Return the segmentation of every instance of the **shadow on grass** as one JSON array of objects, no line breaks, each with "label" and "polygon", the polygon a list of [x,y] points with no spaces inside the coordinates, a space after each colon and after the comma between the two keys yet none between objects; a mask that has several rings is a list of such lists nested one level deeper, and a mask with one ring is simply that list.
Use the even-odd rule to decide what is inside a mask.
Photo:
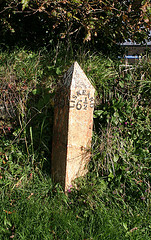
[{"label": "shadow on grass", "polygon": [[30,149],[31,153],[35,155],[35,158],[34,165],[40,167],[44,173],[50,175],[51,171],[51,161],[52,145],[53,123],[54,108],[53,104],[54,92],[49,88],[38,86],[34,94],[30,94],[27,105],[29,110],[28,113],[28,118],[31,120],[27,127],[27,132],[28,140],[30,143]]}]

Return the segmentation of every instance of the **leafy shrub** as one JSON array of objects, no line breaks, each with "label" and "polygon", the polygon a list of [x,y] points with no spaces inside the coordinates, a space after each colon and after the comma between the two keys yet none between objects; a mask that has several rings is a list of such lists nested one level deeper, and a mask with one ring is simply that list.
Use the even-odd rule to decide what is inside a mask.
[{"label": "leafy shrub", "polygon": [[[46,1],[40,0],[32,1],[28,0],[18,1],[19,0],[11,1],[7,1],[1,0],[0,9],[2,15],[0,23],[2,27],[2,39],[3,39],[11,44],[10,38],[17,41],[30,44],[31,46],[43,43],[43,46],[51,43],[51,41],[56,42],[56,38],[62,40],[66,38],[68,44],[70,40],[74,42],[88,41],[92,40],[96,43],[97,41],[106,46],[106,42],[112,46],[116,43],[123,42],[125,38],[128,39],[130,38],[139,42],[143,41],[148,36],[150,25],[150,5],[148,0],[135,1],[131,2],[127,0],[126,2],[116,0],[108,1],[106,0],[97,2],[85,0],[56,1],[52,0]],[[18,34],[21,37],[18,39]]]},{"label": "leafy shrub", "polygon": [[[150,60],[144,60],[133,67],[133,68],[128,74],[128,72],[123,76],[120,74],[117,75],[117,70],[114,78],[110,72],[115,69],[114,65],[109,71],[110,77],[106,80],[101,72],[102,77],[95,80],[95,84],[99,90],[100,104],[96,108],[94,113],[95,121],[95,126],[97,133],[97,138],[94,134],[94,150],[93,154],[97,165],[97,169],[100,173],[100,175],[107,176],[110,183],[114,182],[116,190],[124,199],[128,197],[127,194],[131,194],[138,199],[139,198],[148,199],[150,190],[150,183],[151,179],[150,172],[151,166],[150,162],[151,156],[150,141],[151,137],[150,122],[151,113],[150,108],[151,104],[150,99],[150,91],[151,87],[150,74],[151,69]],[[100,67],[97,61],[97,66],[96,75],[102,65],[100,60]],[[104,86],[104,81],[106,85],[106,89]],[[94,68],[93,67],[92,74],[93,75]]]}]

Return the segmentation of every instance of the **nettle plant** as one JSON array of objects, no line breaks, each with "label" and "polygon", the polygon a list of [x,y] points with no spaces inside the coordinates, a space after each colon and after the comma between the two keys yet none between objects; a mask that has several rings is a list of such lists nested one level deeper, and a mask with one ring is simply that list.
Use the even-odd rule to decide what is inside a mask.
[{"label": "nettle plant", "polygon": [[[114,182],[114,188],[117,188],[123,198],[126,198],[126,192],[132,193],[139,198],[146,199],[146,198],[150,192],[150,185],[151,177],[150,173],[151,167],[150,141],[151,137],[150,122],[151,112],[150,107],[151,103],[150,98],[151,89],[150,72],[151,71],[150,64],[150,60],[141,60],[143,61],[133,66],[132,70],[123,75],[116,75],[115,79],[111,74],[108,78],[108,85],[104,86],[104,79],[98,79],[96,83],[98,98],[101,96],[100,105],[97,105],[94,114],[96,135],[94,135],[93,156],[98,174],[103,176],[107,176],[108,180],[110,183]],[[112,70],[114,70],[114,66],[112,64]],[[111,73],[111,65],[109,70]]]}]

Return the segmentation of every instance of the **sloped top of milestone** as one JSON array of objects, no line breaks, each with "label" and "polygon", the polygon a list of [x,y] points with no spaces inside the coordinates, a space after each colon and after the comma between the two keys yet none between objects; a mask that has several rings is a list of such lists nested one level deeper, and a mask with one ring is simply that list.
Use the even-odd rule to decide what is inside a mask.
[{"label": "sloped top of milestone", "polygon": [[89,89],[94,89],[94,88],[88,79],[86,75],[77,62],[74,62],[72,65],[65,74],[63,78],[63,85],[68,88],[82,88],[86,89],[91,88]]}]

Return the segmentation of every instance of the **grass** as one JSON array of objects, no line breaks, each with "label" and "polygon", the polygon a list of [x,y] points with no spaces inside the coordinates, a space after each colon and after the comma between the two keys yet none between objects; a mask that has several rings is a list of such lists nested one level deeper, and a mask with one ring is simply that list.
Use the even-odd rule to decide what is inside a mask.
[{"label": "grass", "polygon": [[104,183],[101,179],[93,185],[91,184],[85,178],[85,184],[83,181],[79,189],[72,189],[68,195],[65,195],[59,186],[53,187],[50,176],[47,176],[39,172],[29,176],[25,175],[19,182],[8,191],[8,186],[4,186],[1,195],[1,206],[2,210],[1,219],[1,239],[7,239],[11,238],[18,239],[149,239],[151,232],[151,220],[145,208],[145,204],[142,202],[141,206],[136,203],[134,208],[125,205],[121,208],[118,204],[111,199],[111,194],[105,190]]},{"label": "grass", "polygon": [[[64,58],[63,52],[41,53],[34,53],[19,49],[11,53],[1,52],[0,56],[1,104],[5,102],[10,109],[11,105],[6,101],[6,97],[10,99],[15,98],[16,115],[6,119],[1,116],[0,123],[1,132],[0,143],[0,181],[1,185],[0,206],[1,210],[0,221],[0,239],[57,239],[89,240],[93,239],[110,240],[118,239],[129,240],[149,240],[151,236],[150,184],[151,180],[150,145],[150,62],[144,62],[144,67],[140,66],[134,67],[134,71],[123,77],[118,73],[118,64],[107,58],[86,53],[82,55],[70,56],[72,58]],[[77,187],[73,187],[65,194],[59,185],[54,185],[51,180],[50,169],[52,128],[53,124],[53,99],[58,80],[74,59],[78,60],[97,90],[96,103],[94,115],[94,129],[92,147],[92,157],[89,167],[89,173],[83,179],[78,179],[76,183]],[[7,89],[4,97],[2,92]]]},{"label": "grass", "polygon": [[136,204],[134,208],[126,205],[126,204],[122,207],[111,199],[111,194],[107,190],[99,191],[100,186],[104,184],[103,180],[99,180],[99,182],[93,185],[86,181],[80,186],[79,190],[73,189],[71,191],[68,195],[65,195],[59,186],[53,187],[50,176],[45,176],[41,173],[28,176],[28,181],[26,181],[27,176],[19,180],[21,181],[8,191],[8,186],[3,187],[1,194],[1,206],[2,210],[1,219],[1,239],[72,239],[149,239],[151,232],[151,220],[148,213],[145,208],[145,204]]}]

